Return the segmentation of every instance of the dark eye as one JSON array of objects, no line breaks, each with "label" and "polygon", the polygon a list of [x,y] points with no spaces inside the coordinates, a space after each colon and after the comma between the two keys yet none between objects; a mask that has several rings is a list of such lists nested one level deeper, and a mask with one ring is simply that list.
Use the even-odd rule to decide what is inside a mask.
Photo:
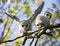
[{"label": "dark eye", "polygon": [[46,15],[49,16],[49,14]]},{"label": "dark eye", "polygon": [[39,26],[39,24],[36,25]]},{"label": "dark eye", "polygon": [[27,24],[26,27],[28,26]]},{"label": "dark eye", "polygon": [[50,17],[51,19],[51,16]]},{"label": "dark eye", "polygon": [[24,27],[24,25],[21,26]]}]

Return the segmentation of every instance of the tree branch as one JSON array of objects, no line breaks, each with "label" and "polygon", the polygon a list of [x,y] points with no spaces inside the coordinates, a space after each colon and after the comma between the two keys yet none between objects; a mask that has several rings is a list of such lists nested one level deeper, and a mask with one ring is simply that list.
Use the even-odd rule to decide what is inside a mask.
[{"label": "tree branch", "polygon": [[39,32],[39,30],[36,34],[35,32],[35,35],[31,42],[29,46],[31,46],[34,40],[34,39]]},{"label": "tree branch", "polygon": [[[40,30],[42,30],[42,29],[33,32],[28,33],[28,35],[23,35],[23,36],[20,36],[12,40],[7,40],[7,41],[0,41],[0,44],[2,44],[2,43],[11,42],[17,40],[18,38],[21,38],[25,36],[29,36],[39,31],[40,31],[39,35],[36,36],[35,38],[39,38],[42,34],[44,34],[45,31],[46,31],[46,29],[59,28],[60,27],[60,23],[55,25],[49,25],[49,26],[47,26],[47,27],[43,28],[43,31],[40,31]],[[30,37],[30,38],[33,38],[33,37]]]},{"label": "tree branch", "polygon": [[25,45],[25,43],[27,39],[26,35],[25,37],[22,45]]},{"label": "tree branch", "polygon": [[6,12],[4,12],[4,13],[13,19],[14,19],[19,22],[20,22],[20,19],[18,18],[14,15],[10,14]]},{"label": "tree branch", "polygon": [[[7,40],[7,41],[0,41],[0,44],[2,44],[2,43],[11,42],[23,37],[22,37],[27,36],[27,35],[24,34],[24,35],[18,37],[14,39],[11,40]],[[28,36],[34,33],[36,33],[37,31],[31,32],[31,33],[28,33]],[[29,38],[31,38],[30,36]],[[39,31],[39,30],[38,30]],[[32,37],[33,38],[33,37]]]},{"label": "tree branch", "polygon": [[[60,27],[60,24],[56,24],[58,25],[50,25],[46,27],[40,32],[38,34],[36,37],[37,37],[37,39],[34,46],[36,46],[38,41],[38,40],[42,34],[45,34],[43,33],[47,30],[45,29],[51,29]],[[49,33],[48,35],[50,35]]]}]

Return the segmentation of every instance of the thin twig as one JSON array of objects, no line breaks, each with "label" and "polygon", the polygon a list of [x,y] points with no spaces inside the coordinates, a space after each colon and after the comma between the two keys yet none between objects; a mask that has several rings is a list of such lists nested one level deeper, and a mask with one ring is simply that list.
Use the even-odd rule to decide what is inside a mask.
[{"label": "thin twig", "polygon": [[34,46],[36,46],[39,39],[38,37],[37,39]]},{"label": "thin twig", "polygon": [[31,42],[29,46],[31,46],[34,40],[34,39],[39,32],[39,30],[36,34],[35,32],[35,35]]},{"label": "thin twig", "polygon": [[4,12],[4,13],[13,19],[14,19],[19,22],[20,22],[20,19],[18,18],[14,15],[10,14],[6,12]]},{"label": "thin twig", "polygon": [[[0,44],[8,42],[11,42],[17,40],[19,38],[21,38],[28,35],[23,35],[21,36],[20,36],[14,39],[5,41],[0,41]],[[29,33],[28,36],[32,34],[38,32],[36,31]],[[38,29],[38,31],[39,31],[39,30]],[[31,38],[31,37],[30,36],[30,38]]]},{"label": "thin twig", "polygon": [[26,35],[25,37],[22,45],[25,45],[27,39]]}]

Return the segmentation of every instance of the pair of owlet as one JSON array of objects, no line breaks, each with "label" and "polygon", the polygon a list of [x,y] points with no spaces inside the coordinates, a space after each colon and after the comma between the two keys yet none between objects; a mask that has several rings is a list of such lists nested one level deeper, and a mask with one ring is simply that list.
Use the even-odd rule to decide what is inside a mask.
[{"label": "pair of owlet", "polygon": [[[42,27],[46,27],[46,26],[50,25],[50,20],[52,16],[53,15],[49,12],[45,12],[44,15],[40,16],[37,16],[35,22],[36,26],[38,29]],[[31,28],[31,23],[28,19],[28,21],[25,20],[20,23],[21,26],[20,27],[22,31],[26,33],[27,31],[31,31],[32,27]]]},{"label": "pair of owlet", "polygon": [[10,14],[9,15],[6,11],[5,14],[7,15],[13,19],[14,19],[20,23],[20,30],[21,30],[23,34],[28,32],[29,31],[33,30],[32,29],[32,23],[35,19],[39,13],[41,13],[42,10],[44,5],[44,0],[39,7],[35,10],[35,13],[31,16],[32,17],[27,20],[25,20],[19,21],[21,20],[14,15]]},{"label": "pair of owlet", "polygon": [[[24,35],[24,33],[26,34],[27,33],[27,31],[31,31],[32,30],[32,25],[31,25],[35,18],[36,18],[36,25],[38,28],[50,25],[50,19],[52,15],[50,12],[47,12],[43,16],[37,16],[38,14],[41,13],[42,10],[44,5],[44,2],[42,2],[42,4],[40,5],[40,7],[37,8],[37,10],[35,11],[36,14],[33,14],[31,18],[27,20],[20,21],[19,18],[16,17],[12,15],[7,13],[4,13],[7,14],[8,16],[11,17],[12,19],[16,19],[16,21],[18,21],[20,23],[20,28]],[[38,11],[37,13],[36,11]],[[38,17],[36,18],[36,16]],[[39,12],[39,13],[38,12]]]}]

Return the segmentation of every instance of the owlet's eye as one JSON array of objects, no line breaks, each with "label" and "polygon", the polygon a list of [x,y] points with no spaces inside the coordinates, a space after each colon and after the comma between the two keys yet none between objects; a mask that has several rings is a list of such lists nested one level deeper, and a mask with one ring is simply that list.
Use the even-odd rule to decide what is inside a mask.
[{"label": "owlet's eye", "polygon": [[26,27],[28,26],[27,24]]},{"label": "owlet's eye", "polygon": [[51,16],[50,17],[51,19]]},{"label": "owlet's eye", "polygon": [[36,25],[39,26],[39,24]]},{"label": "owlet's eye", "polygon": [[46,15],[49,16],[49,14]]},{"label": "owlet's eye", "polygon": [[24,25],[21,26],[24,27]]}]

